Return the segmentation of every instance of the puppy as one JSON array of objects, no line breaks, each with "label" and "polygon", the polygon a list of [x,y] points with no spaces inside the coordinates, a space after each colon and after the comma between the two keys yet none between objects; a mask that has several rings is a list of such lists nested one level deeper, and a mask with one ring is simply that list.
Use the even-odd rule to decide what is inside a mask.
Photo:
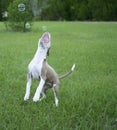
[{"label": "puppy", "polygon": [[[45,32],[39,40],[38,43],[38,47],[36,52],[33,58],[29,64],[28,67],[27,81],[26,88],[26,92],[24,97],[24,101],[28,100],[30,95],[30,90],[32,79],[33,78],[39,80],[40,80],[40,82],[37,88],[33,98],[33,101],[36,102],[45,98],[46,98],[46,91],[47,89],[52,87],[54,92],[55,101],[55,105],[58,106],[58,91],[60,79],[61,79],[67,76],[71,73],[72,73],[75,67],[75,63],[73,66],[71,70],[66,74],[60,77],[58,77],[57,73],[55,71],[47,62],[46,57],[49,53],[49,51],[51,44],[51,37],[49,32]],[[42,92],[43,96],[40,100],[40,95]]]}]

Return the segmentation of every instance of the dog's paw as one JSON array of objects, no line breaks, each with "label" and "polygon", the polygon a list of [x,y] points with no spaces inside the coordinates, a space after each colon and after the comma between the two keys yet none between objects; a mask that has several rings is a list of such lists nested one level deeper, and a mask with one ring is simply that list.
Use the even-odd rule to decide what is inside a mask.
[{"label": "dog's paw", "polygon": [[33,102],[35,102],[39,101],[39,98],[35,96],[33,98]]},{"label": "dog's paw", "polygon": [[56,107],[58,107],[58,99],[56,99],[55,102]]},{"label": "dog's paw", "polygon": [[25,101],[27,101],[29,98],[29,96],[25,95],[24,100]]}]

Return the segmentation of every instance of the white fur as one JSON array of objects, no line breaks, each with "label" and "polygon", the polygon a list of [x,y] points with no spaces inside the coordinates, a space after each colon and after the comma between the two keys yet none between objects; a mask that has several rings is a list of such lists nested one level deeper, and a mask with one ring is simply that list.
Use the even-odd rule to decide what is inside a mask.
[{"label": "white fur", "polygon": [[44,59],[46,59],[47,49],[43,50],[42,48],[38,48],[36,53],[34,57],[30,63],[28,67],[29,73],[32,73],[32,75],[35,79],[39,79],[40,75],[41,77],[42,64]]},{"label": "white fur", "polygon": [[25,101],[29,99],[30,94],[30,90],[32,79],[28,73],[27,79],[26,92],[25,97],[24,95],[24,99]]},{"label": "white fur", "polygon": [[33,98],[33,101],[36,102],[40,99],[40,94],[42,90],[43,86],[45,82],[41,77],[41,79],[39,85],[37,88],[37,89]]},{"label": "white fur", "polygon": [[55,90],[56,84],[53,84],[53,89],[55,100],[55,105],[58,106],[58,100]]},{"label": "white fur", "polygon": [[71,69],[71,71],[74,71],[75,67],[75,64],[74,64]]}]

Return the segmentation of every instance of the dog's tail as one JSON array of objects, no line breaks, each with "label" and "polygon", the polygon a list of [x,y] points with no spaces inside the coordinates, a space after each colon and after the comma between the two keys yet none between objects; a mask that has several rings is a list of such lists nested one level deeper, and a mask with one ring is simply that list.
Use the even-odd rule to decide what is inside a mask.
[{"label": "dog's tail", "polygon": [[75,69],[75,65],[74,63],[70,71],[63,75],[59,77],[60,80],[66,77],[71,74],[74,70]]}]

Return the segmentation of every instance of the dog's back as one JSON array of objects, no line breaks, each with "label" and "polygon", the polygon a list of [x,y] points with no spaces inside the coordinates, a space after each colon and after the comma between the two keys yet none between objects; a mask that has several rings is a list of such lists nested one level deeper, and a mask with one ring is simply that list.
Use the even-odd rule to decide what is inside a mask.
[{"label": "dog's back", "polygon": [[46,75],[46,81],[49,82],[53,82],[53,84],[59,84],[59,78],[55,70],[48,64],[46,60],[44,60],[42,70],[42,74]]}]

